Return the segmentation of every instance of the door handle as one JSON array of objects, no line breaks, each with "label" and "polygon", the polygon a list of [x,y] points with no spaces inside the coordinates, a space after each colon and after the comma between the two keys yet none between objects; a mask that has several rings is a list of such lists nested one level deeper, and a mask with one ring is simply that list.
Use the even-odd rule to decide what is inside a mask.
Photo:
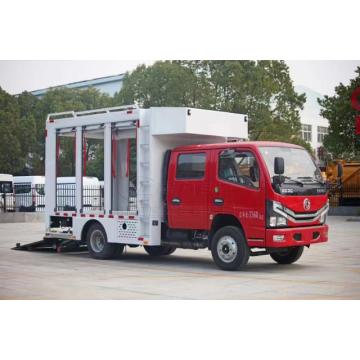
[{"label": "door handle", "polygon": [[224,200],[220,198],[215,198],[213,201],[214,204],[218,206],[220,206],[224,204]]},{"label": "door handle", "polygon": [[180,205],[181,201],[179,198],[174,198],[171,200],[172,204],[176,205]]}]

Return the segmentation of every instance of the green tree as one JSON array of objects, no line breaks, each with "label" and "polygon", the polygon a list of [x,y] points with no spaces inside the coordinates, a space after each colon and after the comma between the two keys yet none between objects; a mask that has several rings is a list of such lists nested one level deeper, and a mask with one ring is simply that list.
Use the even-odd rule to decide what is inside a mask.
[{"label": "green tree", "polygon": [[20,114],[19,135],[19,139],[21,146],[21,151],[24,162],[21,172],[22,175],[37,174],[37,171],[42,169],[43,158],[41,154],[42,149],[39,140],[43,135],[38,133],[38,127],[42,128],[39,123],[39,100],[32,93],[24,92],[16,98]]},{"label": "green tree", "polygon": [[132,72],[125,75],[123,88],[118,94],[115,94],[114,101],[115,105],[136,103],[140,106],[146,108],[152,106],[187,106],[200,107],[197,84],[197,78],[191,70],[176,63],[168,61],[160,61],[147,68],[144,64],[139,66]]},{"label": "green tree", "polygon": [[350,99],[353,92],[357,87],[360,87],[360,66],[354,71],[357,74],[355,78],[350,80],[350,84],[346,86],[341,83],[335,88],[335,96],[326,96],[322,99],[318,100],[322,108],[320,114],[329,121],[329,133],[324,139],[324,145],[327,151],[331,153],[334,158],[340,158],[351,159],[360,158],[360,136],[355,136],[355,116],[357,115],[356,110],[352,108]]},{"label": "green tree", "polygon": [[192,60],[190,61],[170,61],[158,62],[148,67],[141,65],[134,72],[126,74],[122,90],[114,98],[115,105],[136,103],[143,107],[158,106],[186,106],[241,113],[249,115],[250,139],[286,141],[303,145],[310,148],[300,137],[300,119],[299,110],[303,108],[306,99],[304,94],[297,94],[294,89],[287,66],[284,61],[204,61]]},{"label": "green tree", "polygon": [[210,83],[210,92],[205,92],[208,96],[213,109],[249,115],[249,126],[250,138],[256,140],[267,140],[288,141],[306,146],[305,142],[301,139],[300,134],[301,125],[299,112],[306,100],[305,94],[297,94],[294,89],[288,67],[284,61],[267,60],[260,61],[242,60],[230,61],[225,60],[221,61],[181,61],[180,63],[193,69],[193,72]]},{"label": "green tree", "polygon": [[22,154],[21,144],[19,140],[20,136],[20,114],[17,103],[14,97],[4,91],[0,88],[0,172],[14,174],[18,173],[22,169],[24,162]]}]

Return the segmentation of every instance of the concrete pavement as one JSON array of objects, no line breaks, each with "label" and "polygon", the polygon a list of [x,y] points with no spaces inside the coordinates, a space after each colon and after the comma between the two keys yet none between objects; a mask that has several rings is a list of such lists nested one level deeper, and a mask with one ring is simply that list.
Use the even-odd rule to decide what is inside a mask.
[{"label": "concrete pavement", "polygon": [[295,264],[282,266],[273,262],[269,256],[251,258],[245,271],[225,272],[217,269],[211,258],[211,253],[206,250],[178,250],[172,255],[160,258],[152,258],[141,248],[128,248],[121,259],[106,261],[90,259],[87,252],[58,254],[50,252],[30,252],[9,250],[18,242],[25,243],[40,240],[43,234],[43,225],[38,223],[0,224],[0,299],[360,299],[360,221],[348,222],[345,217],[330,217],[328,222],[330,226],[330,241],[305,250],[301,259]]}]

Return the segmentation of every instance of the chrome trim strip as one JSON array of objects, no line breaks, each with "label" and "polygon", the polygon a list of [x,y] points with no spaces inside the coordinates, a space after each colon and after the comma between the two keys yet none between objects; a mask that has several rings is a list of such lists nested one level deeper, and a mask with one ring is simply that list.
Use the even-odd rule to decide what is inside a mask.
[{"label": "chrome trim strip", "polygon": [[[303,214],[297,214],[292,211],[292,210],[285,208],[281,209],[274,201],[273,206],[273,210],[278,214],[295,223],[308,223],[316,221],[329,210],[329,205],[327,204],[316,212],[315,213]],[[310,219],[303,219],[305,218],[309,218],[310,216]]]}]

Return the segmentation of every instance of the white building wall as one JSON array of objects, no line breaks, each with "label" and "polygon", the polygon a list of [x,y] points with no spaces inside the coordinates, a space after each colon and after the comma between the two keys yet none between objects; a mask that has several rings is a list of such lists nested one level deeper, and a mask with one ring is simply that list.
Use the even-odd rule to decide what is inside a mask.
[{"label": "white building wall", "polygon": [[311,140],[310,144],[315,151],[322,146],[322,142],[318,142],[318,126],[320,126],[328,128],[329,126],[328,120],[320,116],[320,110],[321,108],[317,101],[317,98],[321,98],[323,96],[321,94],[314,91],[305,87],[299,86],[294,89],[299,93],[306,93],[307,100],[302,111],[300,111],[301,123],[304,124],[311,125],[312,129]]}]

